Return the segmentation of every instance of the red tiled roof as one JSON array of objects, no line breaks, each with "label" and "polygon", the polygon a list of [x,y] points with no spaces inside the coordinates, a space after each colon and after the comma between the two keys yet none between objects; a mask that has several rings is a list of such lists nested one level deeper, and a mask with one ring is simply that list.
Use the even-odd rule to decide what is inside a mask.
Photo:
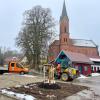
[{"label": "red tiled roof", "polygon": [[72,62],[84,63],[93,64],[93,62],[89,59],[90,58],[85,55],[80,53],[71,52],[67,51],[64,51],[64,52],[69,58]]}]

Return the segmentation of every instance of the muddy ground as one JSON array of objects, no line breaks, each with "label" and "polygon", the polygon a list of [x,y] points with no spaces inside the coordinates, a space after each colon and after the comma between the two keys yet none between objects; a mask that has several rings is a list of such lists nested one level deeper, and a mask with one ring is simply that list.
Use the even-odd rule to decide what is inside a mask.
[{"label": "muddy ground", "polygon": [[18,93],[22,93],[31,95],[36,98],[40,100],[61,100],[76,93],[85,89],[89,89],[85,86],[73,85],[74,84],[66,83],[61,83],[57,82],[56,85],[57,83],[57,87],[56,89],[54,85],[54,89],[51,89],[41,88],[41,82],[36,82],[38,83],[30,83],[32,84],[23,85],[20,87],[13,87],[10,89],[8,90]]}]

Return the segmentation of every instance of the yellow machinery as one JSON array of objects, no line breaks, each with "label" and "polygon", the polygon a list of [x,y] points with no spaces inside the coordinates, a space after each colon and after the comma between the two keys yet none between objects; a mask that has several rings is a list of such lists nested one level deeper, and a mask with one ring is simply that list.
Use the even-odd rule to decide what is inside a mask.
[{"label": "yellow machinery", "polygon": [[70,67],[69,67],[65,69],[61,68],[61,71],[59,73],[58,70],[55,70],[55,77],[56,79],[60,79],[64,81],[72,80],[76,78],[77,76],[78,78],[79,72],[77,69]]}]

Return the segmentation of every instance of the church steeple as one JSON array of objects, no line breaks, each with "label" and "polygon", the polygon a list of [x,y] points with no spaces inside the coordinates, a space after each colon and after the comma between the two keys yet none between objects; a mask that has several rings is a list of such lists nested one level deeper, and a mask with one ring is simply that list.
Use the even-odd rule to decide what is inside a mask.
[{"label": "church steeple", "polygon": [[65,0],[64,0],[62,12],[60,19],[60,34],[65,33],[69,34],[69,19],[67,14],[66,7]]},{"label": "church steeple", "polygon": [[64,0],[62,12],[62,14],[60,18],[60,22],[64,17],[68,18],[66,8],[65,0]]},{"label": "church steeple", "polygon": [[65,49],[64,46],[64,45],[69,46],[70,45],[70,41],[69,34],[70,36],[69,31],[69,20],[66,9],[65,0],[64,0],[62,12],[60,19],[60,32],[59,36],[60,44],[60,50]]}]

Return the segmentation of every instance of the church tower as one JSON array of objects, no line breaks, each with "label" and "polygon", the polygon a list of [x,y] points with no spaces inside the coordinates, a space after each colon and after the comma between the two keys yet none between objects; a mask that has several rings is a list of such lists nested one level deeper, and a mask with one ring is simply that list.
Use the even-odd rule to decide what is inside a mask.
[{"label": "church tower", "polygon": [[60,44],[60,52],[63,48],[64,51],[66,45],[66,48],[69,44],[70,46],[69,32],[69,20],[66,9],[65,0],[64,2],[61,16],[60,17],[60,32],[59,36]]}]

